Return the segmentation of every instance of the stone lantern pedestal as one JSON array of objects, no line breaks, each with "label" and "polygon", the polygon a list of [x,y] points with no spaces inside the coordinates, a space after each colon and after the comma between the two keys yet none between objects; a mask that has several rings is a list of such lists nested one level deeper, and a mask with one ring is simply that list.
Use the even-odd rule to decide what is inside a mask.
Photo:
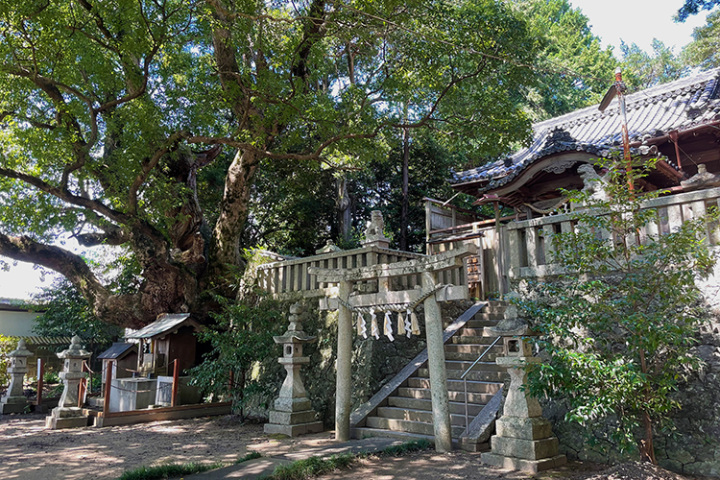
[{"label": "stone lantern pedestal", "polygon": [[274,337],[275,342],[283,346],[283,356],[279,358],[279,362],[285,367],[287,373],[278,397],[274,403],[274,409],[269,412],[269,423],[265,424],[264,431],[269,434],[283,434],[293,437],[301,434],[323,432],[323,423],[317,420],[317,414],[312,408],[304,386],[301,371],[302,366],[309,363],[309,358],[302,355],[303,344],[315,341],[316,337],[307,335],[302,329],[301,323],[302,305],[297,303],[291,306],[290,324],[288,329],[284,335]]},{"label": "stone lantern pedestal", "polygon": [[8,389],[5,396],[0,400],[0,414],[17,413],[23,413],[29,404],[28,399],[24,396],[23,387],[24,376],[28,371],[28,365],[27,360],[33,354],[27,348],[24,340],[20,338],[16,349],[7,354],[10,360],[7,372],[10,377],[10,381]]},{"label": "stone lantern pedestal", "polygon": [[68,349],[57,354],[59,358],[64,359],[63,371],[59,375],[65,385],[57,407],[52,410],[50,416],[46,417],[46,428],[51,429],[73,428],[87,426],[88,419],[83,413],[82,409],[78,407],[79,400],[78,396],[80,381],[86,376],[82,370],[83,360],[89,358],[91,353],[83,349],[78,336],[74,336]]},{"label": "stone lantern pedestal", "polygon": [[491,334],[504,336],[504,344],[505,356],[496,358],[496,364],[507,368],[511,381],[505,401],[502,416],[496,420],[496,434],[490,438],[491,452],[482,454],[481,458],[482,462],[493,466],[533,473],[561,466],[567,462],[566,456],[558,454],[558,438],[553,436],[550,422],[542,417],[542,409],[536,398],[532,397],[522,388],[528,378],[525,367],[529,364],[542,362],[539,358],[533,357],[530,342],[524,337],[532,333],[518,318],[509,318],[516,314],[516,308],[508,308],[505,319],[491,329]]}]

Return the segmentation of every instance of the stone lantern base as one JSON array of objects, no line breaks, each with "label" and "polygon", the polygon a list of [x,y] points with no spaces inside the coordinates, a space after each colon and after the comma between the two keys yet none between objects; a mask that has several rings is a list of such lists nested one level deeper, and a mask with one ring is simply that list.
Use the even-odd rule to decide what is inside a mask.
[{"label": "stone lantern base", "polygon": [[22,396],[13,396],[9,397],[4,397],[0,402],[0,414],[24,413],[30,405],[26,397]]},{"label": "stone lantern base", "polygon": [[[567,463],[566,455],[559,455],[559,440],[553,436],[550,422],[542,417],[542,410],[537,400],[529,396],[522,388],[526,380],[525,365],[539,362],[539,358],[522,356],[497,357],[496,364],[507,367],[511,378],[511,382],[505,404],[503,416],[496,420],[496,434],[490,438],[491,452],[481,454],[481,461],[488,465],[531,473],[536,473],[561,466]],[[522,354],[524,348],[519,348],[518,353]]]},{"label": "stone lantern base", "polygon": [[[264,427],[264,432],[268,434],[283,434],[291,437],[311,433],[319,433],[325,430],[322,421],[317,420],[317,413],[312,409],[311,402],[307,397],[301,382],[292,382],[294,389],[289,391],[281,392],[281,396],[274,402],[274,408],[269,413],[269,422]],[[288,370],[288,378],[299,379],[299,365],[293,367]],[[288,367],[294,366],[288,362]]]},{"label": "stone lantern base", "polygon": [[264,432],[267,434],[279,434],[286,435],[290,437],[312,433],[319,433],[324,431],[324,426],[322,421],[316,421],[316,412],[313,410],[298,412],[281,412],[272,410],[269,414],[269,423],[264,425]]},{"label": "stone lantern base", "polygon": [[46,417],[46,429],[59,429],[83,427],[88,426],[88,418],[84,413],[83,409],[76,407],[56,407],[51,411],[51,415]]}]

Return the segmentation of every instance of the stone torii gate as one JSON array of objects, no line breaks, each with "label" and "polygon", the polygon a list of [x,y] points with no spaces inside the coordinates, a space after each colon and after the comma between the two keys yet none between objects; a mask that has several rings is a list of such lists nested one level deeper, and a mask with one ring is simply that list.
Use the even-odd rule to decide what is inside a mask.
[{"label": "stone torii gate", "polygon": [[[471,243],[453,250],[415,260],[347,269],[328,269],[312,267],[308,270],[311,275],[316,275],[318,282],[339,283],[337,299],[327,298],[321,300],[321,308],[339,310],[336,382],[336,413],[335,436],[337,441],[348,441],[350,436],[351,392],[351,363],[353,338],[352,309],[358,307],[380,307],[384,305],[411,305],[423,302],[424,309],[434,431],[436,450],[442,452],[452,451],[452,445],[442,323],[439,301],[462,300],[470,298],[467,285],[438,285],[437,276],[439,272],[464,266],[463,258],[477,254],[477,247]],[[420,274],[423,288],[410,290],[390,291],[390,278]],[[353,294],[353,282],[378,280],[378,293]]]}]

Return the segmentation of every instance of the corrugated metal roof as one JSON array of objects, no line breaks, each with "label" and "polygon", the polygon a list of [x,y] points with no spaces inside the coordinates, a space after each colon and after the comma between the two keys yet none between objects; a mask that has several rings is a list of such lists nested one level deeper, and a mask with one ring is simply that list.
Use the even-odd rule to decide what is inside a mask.
[{"label": "corrugated metal roof", "polygon": [[112,346],[105,351],[98,355],[97,359],[116,359],[124,357],[132,351],[134,347],[136,348],[138,344],[130,343],[125,343],[120,342],[116,343],[113,343]]},{"label": "corrugated metal roof", "polygon": [[[589,107],[558,117],[534,124],[532,144],[506,159],[454,174],[452,182],[456,184],[487,181],[479,190],[484,191],[495,189],[508,183],[537,160],[555,153],[578,151],[604,157],[622,145],[621,122],[617,100],[613,101],[604,113],[599,111],[597,105]],[[628,127],[630,141],[635,142],[661,136],[676,130],[681,131],[720,119],[720,69],[713,69],[677,81],[657,86],[626,96]]]},{"label": "corrugated metal roof", "polygon": [[126,335],[126,338],[130,339],[151,338],[169,332],[179,326],[191,317],[189,313],[184,313],[182,314],[161,314],[156,321],[130,334]]},{"label": "corrugated metal roof", "polygon": [[31,345],[47,345],[51,346],[62,345],[68,345],[71,343],[72,337],[68,336],[22,336],[18,337],[9,337],[19,339],[21,338],[25,340],[26,344]]}]

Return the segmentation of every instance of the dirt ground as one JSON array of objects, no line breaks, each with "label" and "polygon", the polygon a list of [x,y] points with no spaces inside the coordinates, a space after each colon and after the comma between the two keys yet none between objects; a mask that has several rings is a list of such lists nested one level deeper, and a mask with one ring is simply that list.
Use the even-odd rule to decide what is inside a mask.
[{"label": "dirt ground", "polygon": [[0,420],[0,479],[39,480],[52,480],[117,479],[124,471],[144,465],[156,465],[167,463],[203,462],[207,463],[220,462],[230,463],[246,454],[248,445],[269,442],[262,430],[262,425],[252,424],[241,425],[234,417],[219,417],[157,422],[125,426],[55,430],[44,430],[44,415],[1,415]]},{"label": "dirt ground", "polygon": [[[275,455],[333,443],[332,432],[291,439],[272,439],[267,437],[259,424],[243,424],[232,416],[156,422],[126,426],[49,431],[44,428],[44,415],[0,415],[0,479],[41,480],[117,479],[124,471],[144,465],[149,466],[170,463],[200,462],[207,463],[221,462],[229,464],[253,450],[266,455]],[[479,454],[457,451],[445,454],[425,450],[401,457],[370,457],[361,459],[352,469],[320,477],[321,480],[348,480],[352,479],[381,480],[399,479],[408,480],[490,480],[531,478],[526,474],[498,470],[481,466]],[[682,480],[680,476],[659,469],[655,471],[629,465],[616,467],[614,472],[595,464],[572,463],[567,466],[535,477],[544,480],[563,478],[575,480]]]}]

